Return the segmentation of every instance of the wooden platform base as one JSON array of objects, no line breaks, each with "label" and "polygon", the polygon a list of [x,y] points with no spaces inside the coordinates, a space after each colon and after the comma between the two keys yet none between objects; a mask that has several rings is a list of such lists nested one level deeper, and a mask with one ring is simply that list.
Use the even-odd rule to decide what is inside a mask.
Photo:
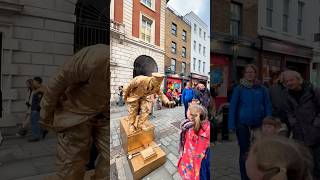
[{"label": "wooden platform base", "polygon": [[[166,159],[166,155],[164,151],[161,148],[161,147],[162,146],[154,148],[156,155],[146,160],[140,155],[137,156],[132,158],[131,160],[128,160],[133,176],[135,180],[138,180],[147,175],[165,163]],[[129,152],[129,154],[135,153],[141,151],[145,149],[142,147],[140,148],[139,148]],[[153,142],[149,144],[152,146],[154,146],[157,145]]]},{"label": "wooden platform base", "polygon": [[153,124],[151,124],[148,120],[146,123],[147,126],[150,127],[148,131],[139,131],[133,134],[129,134],[129,125],[127,119],[128,118],[123,118],[120,122],[120,133],[122,144],[123,150],[124,150],[126,154],[131,151],[144,146],[148,146],[154,139],[154,130],[155,128]]}]

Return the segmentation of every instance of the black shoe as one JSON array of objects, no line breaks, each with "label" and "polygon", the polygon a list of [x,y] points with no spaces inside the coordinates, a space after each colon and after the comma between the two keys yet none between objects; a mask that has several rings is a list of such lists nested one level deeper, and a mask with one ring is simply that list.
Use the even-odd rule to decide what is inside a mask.
[{"label": "black shoe", "polygon": [[27,133],[27,129],[21,128],[20,128],[18,132],[15,134],[20,137],[24,137]]},{"label": "black shoe", "polygon": [[45,138],[48,133],[47,129],[46,131],[45,129],[42,134],[42,138],[45,139]]},{"label": "black shoe", "polygon": [[32,138],[27,141],[29,142],[35,142],[39,141],[39,138]]}]

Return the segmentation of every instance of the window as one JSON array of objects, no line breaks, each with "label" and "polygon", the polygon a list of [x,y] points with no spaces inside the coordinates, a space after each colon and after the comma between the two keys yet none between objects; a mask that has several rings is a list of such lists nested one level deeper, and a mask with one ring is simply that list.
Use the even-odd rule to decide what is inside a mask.
[{"label": "window", "polygon": [[186,42],[187,38],[186,40],[186,36],[187,32],[184,30],[183,29],[182,36],[182,40]]},{"label": "window", "polygon": [[231,3],[231,11],[230,28],[230,32],[232,36],[238,37],[240,35],[241,31],[241,5],[236,3]]},{"label": "window", "polygon": [[176,54],[176,43],[174,42],[172,42],[171,47],[171,52],[174,54]]},{"label": "window", "polygon": [[196,58],[193,58],[193,69],[195,72],[196,66]]},{"label": "window", "polygon": [[198,32],[197,31],[197,26],[198,25],[194,24],[194,33]]},{"label": "window", "polygon": [[266,21],[266,26],[268,27],[272,27],[272,21],[273,7],[273,0],[267,0],[267,10],[266,8],[267,12]]},{"label": "window", "polygon": [[284,0],[283,3],[283,29],[282,27],[283,32],[288,32],[288,27],[289,11],[289,0]]},{"label": "window", "polygon": [[176,70],[176,60],[175,59],[171,59],[171,70],[174,74]]},{"label": "window", "polygon": [[196,51],[196,41],[194,41],[193,48],[194,46],[194,51]]},{"label": "window", "polygon": [[184,47],[182,47],[182,57],[184,57],[185,59],[186,55],[186,48]]},{"label": "window", "polygon": [[199,54],[201,54],[201,47],[202,47],[200,43],[199,45]]},{"label": "window", "polygon": [[147,6],[147,7],[152,8],[152,0],[141,0],[140,2]]},{"label": "window", "polygon": [[177,25],[173,23],[172,22],[172,26],[171,33],[176,36],[177,34]]},{"label": "window", "polygon": [[198,60],[198,70],[200,73],[201,65],[201,60]]},{"label": "window", "polygon": [[200,27],[199,29],[199,37],[201,38],[202,33],[202,29]]},{"label": "window", "polygon": [[184,62],[182,62],[182,65],[181,72],[184,73],[186,72],[186,63]]},{"label": "window", "polygon": [[203,73],[205,73],[205,62],[203,62]]},{"label": "window", "polygon": [[207,56],[205,55],[206,47],[203,47],[203,56]]},{"label": "window", "polygon": [[142,40],[147,42],[149,43],[151,42],[152,26],[152,22],[153,24],[152,20],[149,19],[144,16],[142,16],[142,20],[141,27],[140,31],[141,37]]},{"label": "window", "polygon": [[303,21],[303,11],[304,3],[299,1],[298,4],[298,18],[297,29],[297,33],[300,37],[301,36],[303,32],[302,33],[303,29],[302,31]]},{"label": "window", "polygon": [[204,32],[204,40],[206,40],[206,32]]}]

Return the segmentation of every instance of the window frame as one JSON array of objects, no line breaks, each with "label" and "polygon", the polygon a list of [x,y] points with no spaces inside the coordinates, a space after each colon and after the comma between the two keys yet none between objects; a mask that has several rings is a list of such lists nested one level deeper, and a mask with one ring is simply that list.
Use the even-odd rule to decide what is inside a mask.
[{"label": "window frame", "polygon": [[[273,26],[273,17],[274,5],[273,7],[274,3],[273,0],[267,0],[266,3],[267,1],[266,10],[266,26],[270,28],[274,27]],[[271,19],[268,18],[270,17]]]},{"label": "window frame", "polygon": [[[141,40],[145,42],[150,43],[150,44],[154,42],[153,39],[154,38],[153,33],[154,25],[154,21],[155,20],[151,19],[143,14],[141,14],[141,19],[140,23],[141,21],[139,32],[140,36],[139,36]],[[146,29],[148,29],[149,27],[147,27],[143,28],[144,25],[145,27],[145,23],[142,22],[144,21],[148,23],[148,22],[150,23],[150,35],[147,35],[146,33]],[[150,41],[147,41],[147,37],[145,36],[150,36]],[[144,28],[144,34],[142,31]]]},{"label": "window frame", "polygon": [[186,58],[186,56],[187,52],[186,47],[183,46],[182,49],[182,57]]},{"label": "window frame", "polygon": [[[171,52],[172,54],[176,54],[177,52],[177,43],[173,41],[171,43]],[[174,44],[174,48],[173,46]]]},{"label": "window frame", "polygon": [[[171,73],[172,71],[175,75],[176,70],[176,66],[177,60],[173,58],[171,58],[170,69],[171,67]],[[174,61],[174,65],[173,63]],[[173,67],[174,67],[174,68],[173,69]]]},{"label": "window frame", "polygon": [[185,42],[187,42],[187,32],[188,31],[184,30],[182,32],[182,40]]},{"label": "window frame", "polygon": [[290,6],[290,0],[283,0],[283,15],[282,26],[282,30],[283,32],[287,32],[289,31],[288,24],[289,26],[289,22]]},{"label": "window frame", "polygon": [[[177,25],[173,22],[172,21],[171,28],[171,34],[175,36],[177,36]],[[175,31],[174,29],[175,26]]]},{"label": "window frame", "polygon": [[[231,2],[230,9],[231,16],[230,17],[230,33],[232,36],[239,37],[242,33],[242,4],[235,2]],[[240,17],[233,16],[233,14],[236,14],[236,9],[234,13],[233,11],[234,7],[235,8],[238,9],[238,14],[239,12],[238,16]],[[233,32],[233,30],[234,28],[231,27],[234,27],[235,24],[235,27],[237,27],[237,33]]]}]

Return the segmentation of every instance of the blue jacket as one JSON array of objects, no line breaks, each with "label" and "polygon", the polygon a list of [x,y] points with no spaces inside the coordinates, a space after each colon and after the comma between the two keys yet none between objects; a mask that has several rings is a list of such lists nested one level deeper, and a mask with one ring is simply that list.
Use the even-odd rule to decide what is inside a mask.
[{"label": "blue jacket", "polygon": [[190,102],[191,102],[195,95],[194,90],[191,88],[187,89],[185,88],[182,93],[182,97],[180,98],[182,98],[182,102],[185,104],[189,103]]},{"label": "blue jacket", "polygon": [[229,116],[228,125],[230,129],[234,129],[237,123],[244,124],[250,126],[261,126],[263,119],[267,116],[271,116],[272,112],[272,109],[268,92],[265,87],[261,85],[257,85],[252,88],[248,88],[242,85],[238,85],[238,86],[234,88],[230,104],[229,111]]}]

